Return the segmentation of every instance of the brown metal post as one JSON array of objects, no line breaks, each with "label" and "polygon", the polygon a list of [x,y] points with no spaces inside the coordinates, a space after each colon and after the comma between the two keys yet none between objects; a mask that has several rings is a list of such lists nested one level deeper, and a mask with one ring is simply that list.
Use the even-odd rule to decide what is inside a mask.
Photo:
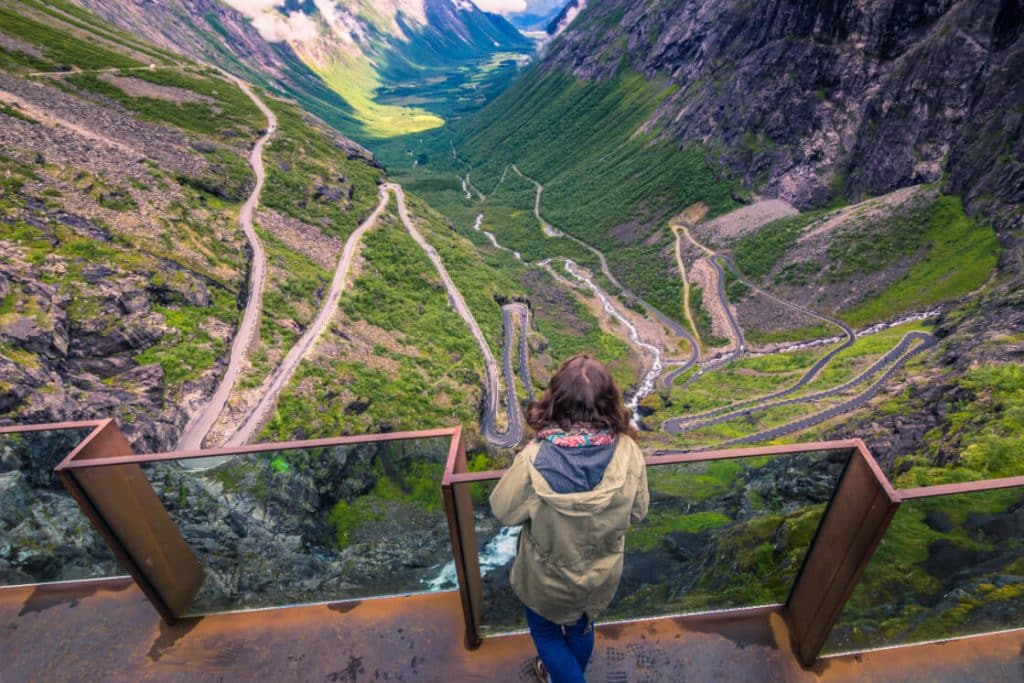
[{"label": "brown metal post", "polygon": [[842,610],[866,568],[900,503],[899,498],[862,442],[852,449],[850,459],[823,517],[783,611],[789,629],[794,654],[804,667],[812,666]]},{"label": "brown metal post", "polygon": [[453,437],[452,450],[442,486],[443,501],[447,518],[465,624],[465,643],[467,648],[474,649],[482,643],[480,632],[482,609],[482,584],[475,531],[473,505],[469,483],[451,483],[449,473],[465,472],[467,468],[465,445],[461,438],[461,429]]},{"label": "brown metal post", "polygon": [[197,559],[154,491],[138,464],[130,463],[97,467],[67,467],[71,461],[84,462],[93,459],[132,455],[131,447],[113,421],[106,421],[56,468],[57,474],[110,547],[119,561],[129,572],[163,618],[170,624],[186,612],[203,582],[203,571]]}]

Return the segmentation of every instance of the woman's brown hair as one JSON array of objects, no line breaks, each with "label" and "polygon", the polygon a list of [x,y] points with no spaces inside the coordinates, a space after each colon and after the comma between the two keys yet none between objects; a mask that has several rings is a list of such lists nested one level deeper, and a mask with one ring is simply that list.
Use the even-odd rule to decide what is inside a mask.
[{"label": "woman's brown hair", "polygon": [[597,359],[581,353],[566,360],[552,377],[550,383],[540,399],[531,403],[527,413],[527,422],[536,431],[555,425],[565,429],[580,425],[636,436],[636,431],[630,420],[630,415],[623,404],[622,393],[605,367]]}]

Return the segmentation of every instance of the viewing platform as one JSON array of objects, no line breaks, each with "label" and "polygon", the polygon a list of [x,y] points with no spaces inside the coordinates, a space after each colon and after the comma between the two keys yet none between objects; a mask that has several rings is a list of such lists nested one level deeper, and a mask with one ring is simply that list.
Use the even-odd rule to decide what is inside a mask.
[{"label": "viewing platform", "polygon": [[[532,681],[533,647],[508,584],[507,551],[515,536],[491,518],[485,495],[501,473],[498,460],[468,459],[459,428],[136,456],[112,420],[0,429],[0,681]],[[652,502],[649,518],[629,532],[623,581],[616,599],[598,627],[588,681],[1020,681],[1024,675],[1024,530],[1024,477],[895,490],[860,440],[652,456],[647,459]],[[425,492],[410,472],[436,479],[436,488]],[[386,520],[385,509],[399,509],[398,520]]]},{"label": "viewing platform", "polygon": [[[461,640],[462,617],[457,595],[450,592],[184,619],[171,627],[162,622],[129,578],[82,584],[0,589],[0,645],[4,681],[167,681],[171,682],[290,681],[535,682],[532,664],[536,654],[528,634],[486,638],[479,648],[467,651]],[[952,641],[825,658],[809,670],[802,669],[787,649],[785,628],[774,611],[757,614],[727,614],[704,618],[664,618],[625,624],[598,624],[595,650],[587,678],[596,683],[707,681],[894,681],[939,683],[1022,680],[1024,635],[1019,631]]]}]

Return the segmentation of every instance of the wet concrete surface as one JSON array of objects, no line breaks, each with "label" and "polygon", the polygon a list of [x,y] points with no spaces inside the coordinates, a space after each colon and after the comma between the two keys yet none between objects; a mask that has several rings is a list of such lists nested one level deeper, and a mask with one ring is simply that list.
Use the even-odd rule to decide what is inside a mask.
[{"label": "wet concrete surface", "polygon": [[[0,589],[0,679],[5,683],[28,681],[180,681],[199,682],[258,681],[350,683],[365,681],[487,681],[532,682],[534,650],[525,634],[487,638],[476,651],[463,647],[463,623],[457,593],[444,593],[191,618],[170,626],[163,623],[140,591],[126,578],[101,583]],[[775,612],[735,617],[661,619],[623,624],[599,624],[597,645],[587,676],[592,683],[715,681],[940,681],[1024,681],[1024,631],[822,660],[814,671],[802,670],[790,655],[783,621]]]}]

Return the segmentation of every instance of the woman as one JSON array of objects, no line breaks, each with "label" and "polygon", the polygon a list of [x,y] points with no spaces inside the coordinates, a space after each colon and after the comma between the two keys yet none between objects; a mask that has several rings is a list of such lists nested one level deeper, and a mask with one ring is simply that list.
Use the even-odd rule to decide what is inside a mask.
[{"label": "woman", "polygon": [[523,524],[511,577],[512,589],[524,604],[528,624],[539,655],[536,668],[540,678],[557,683],[585,682],[584,672],[594,646],[593,621],[611,602],[621,577],[625,535],[630,523],[644,518],[649,503],[645,464],[619,390],[603,364],[585,354],[568,359],[552,378],[542,397],[530,406],[527,421],[538,435],[515,459],[490,496],[493,513],[506,525]]}]

